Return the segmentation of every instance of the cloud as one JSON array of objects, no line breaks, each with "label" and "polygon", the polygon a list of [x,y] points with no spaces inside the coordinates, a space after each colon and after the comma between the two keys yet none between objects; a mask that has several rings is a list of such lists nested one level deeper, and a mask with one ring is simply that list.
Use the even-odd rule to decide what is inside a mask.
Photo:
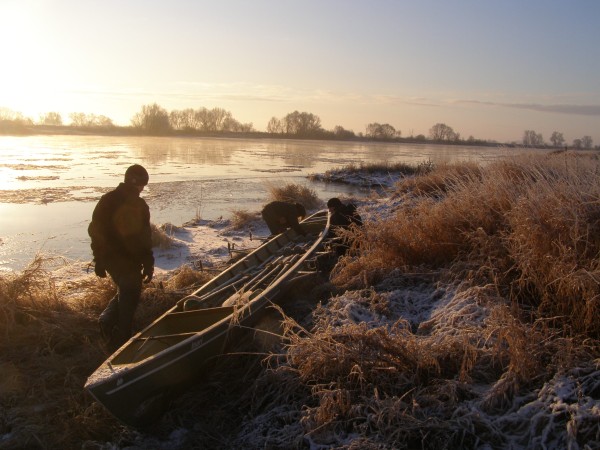
[{"label": "cloud", "polygon": [[390,94],[370,94],[351,92],[341,92],[322,89],[297,89],[293,87],[281,85],[257,84],[243,82],[225,83],[217,83],[178,81],[165,86],[121,87],[84,86],[70,89],[70,93],[81,95],[136,99],[142,102],[149,98],[154,98],[157,102],[173,100],[181,102],[202,104],[208,102],[230,101],[235,102],[255,102],[300,104],[308,102],[316,103],[375,104],[408,105],[424,107],[446,107],[454,105],[471,105],[517,109],[556,114],[587,116],[600,116],[600,105],[556,103],[548,104],[530,102],[526,103],[472,100],[467,99],[430,96],[406,96]]},{"label": "cloud", "polygon": [[437,107],[443,105],[439,102],[425,97],[407,97],[392,95],[383,95],[379,94],[372,97],[376,103],[387,104],[404,104],[416,106]]},{"label": "cloud", "polygon": [[169,91],[163,91],[163,95],[191,100],[221,100],[255,102],[278,102],[297,103],[303,101],[329,102],[343,99],[348,95],[335,93],[325,90],[311,89],[295,89],[291,87],[280,85],[254,84],[241,82],[231,83],[177,82]]},{"label": "cloud", "polygon": [[600,116],[600,105],[587,105],[565,104],[556,104],[546,105],[534,103],[514,103],[488,102],[468,100],[462,100],[455,102],[458,103],[471,104],[521,109],[542,112],[573,115]]}]

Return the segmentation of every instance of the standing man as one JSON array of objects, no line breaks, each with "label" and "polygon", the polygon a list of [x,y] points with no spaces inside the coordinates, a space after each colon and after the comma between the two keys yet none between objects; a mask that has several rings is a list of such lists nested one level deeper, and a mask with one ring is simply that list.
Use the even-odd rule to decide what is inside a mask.
[{"label": "standing man", "polygon": [[291,228],[301,235],[307,234],[299,223],[299,219],[302,220],[306,215],[306,211],[303,205],[299,203],[291,203],[280,201],[274,201],[267,204],[263,209],[261,214],[263,219],[266,223],[272,235],[277,235]]},{"label": "standing man", "polygon": [[95,274],[103,279],[108,273],[117,287],[117,293],[99,317],[100,330],[109,350],[114,351],[130,338],[134,313],[141,295],[142,281],[149,283],[153,277],[154,261],[152,249],[149,207],[139,195],[150,180],[148,173],[142,165],[134,164],[126,170],[123,183],[119,184],[114,190],[102,196],[93,212],[92,220],[88,228],[95,265]]}]

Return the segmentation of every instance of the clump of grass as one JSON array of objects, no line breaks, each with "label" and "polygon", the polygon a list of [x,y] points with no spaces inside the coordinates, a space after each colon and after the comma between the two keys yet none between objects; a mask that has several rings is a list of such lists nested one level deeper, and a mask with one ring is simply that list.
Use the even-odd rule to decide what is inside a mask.
[{"label": "clump of grass", "polygon": [[231,211],[231,225],[232,229],[237,230],[241,230],[247,227],[253,222],[260,218],[260,214],[257,212],[251,212],[245,209],[235,209]]},{"label": "clump of grass", "polygon": [[328,170],[323,174],[313,174],[309,175],[309,179],[314,180],[321,180],[331,182],[344,182],[349,175],[351,177],[356,175],[369,176],[377,175],[382,176],[388,175],[397,178],[401,178],[427,174],[433,170],[435,166],[432,161],[428,160],[417,164],[410,164],[402,162],[392,163],[362,163],[356,164],[352,163],[342,167]]},{"label": "clump of grass", "polygon": [[308,210],[320,208],[323,206],[323,201],[319,199],[315,191],[305,186],[293,183],[278,185],[272,182],[267,182],[267,188],[269,192],[269,201],[282,201],[296,203],[296,202],[300,203]]},{"label": "clump of grass", "polygon": [[[580,340],[563,338],[544,321],[529,322],[520,320],[493,286],[469,287],[465,282],[431,317],[431,322],[415,334],[406,320],[374,323],[339,320],[348,310],[347,292],[343,299],[334,297],[314,313],[315,322],[309,332],[289,318],[285,320],[286,353],[271,356],[274,371],[264,376],[260,382],[271,401],[263,410],[291,409],[286,416],[300,418],[303,436],[309,436],[314,445],[351,440],[353,446],[364,448],[475,448],[482,440],[496,448],[508,448],[513,442],[527,443],[534,439],[553,447],[564,447],[566,442],[596,442],[593,391],[600,381],[600,371],[597,366],[597,348]],[[393,315],[384,294],[369,290],[353,292],[363,299],[353,299],[364,305],[374,314]],[[567,402],[582,426],[571,436],[564,431],[565,425],[557,422],[552,402]],[[281,426],[272,420],[267,442],[284,439],[289,425]],[[566,378],[582,376],[574,374],[583,372],[590,380],[570,384],[559,376],[576,365],[587,368],[574,370]],[[591,386],[582,390],[580,402],[575,393],[581,385]],[[518,426],[530,420],[537,424],[535,428]],[[544,386],[539,395],[533,392],[535,386]],[[560,395],[553,389],[565,389]]]},{"label": "clump of grass", "polygon": [[187,291],[192,290],[209,281],[213,276],[207,272],[194,270],[189,265],[182,265],[179,269],[175,270],[168,280],[164,284],[165,289],[171,291],[183,291],[187,293]]},{"label": "clump of grass", "polygon": [[161,249],[168,249],[172,247],[174,243],[174,241],[171,236],[173,231],[176,227],[170,224],[164,224],[159,227],[152,223],[151,225],[152,237],[152,246]]}]

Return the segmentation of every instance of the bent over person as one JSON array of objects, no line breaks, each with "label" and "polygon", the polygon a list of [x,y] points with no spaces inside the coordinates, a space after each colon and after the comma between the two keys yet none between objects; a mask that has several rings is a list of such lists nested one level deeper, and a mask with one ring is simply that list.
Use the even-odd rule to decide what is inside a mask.
[{"label": "bent over person", "polygon": [[362,218],[358,213],[355,205],[342,203],[339,198],[332,198],[328,200],[327,205],[329,212],[331,213],[330,224],[333,227],[349,228],[353,224],[357,226],[362,226]]},{"label": "bent over person", "polygon": [[361,216],[359,215],[355,205],[342,203],[339,198],[332,198],[327,201],[327,206],[330,213],[330,229],[331,227],[330,237],[337,238],[339,242],[334,245],[339,256],[346,254],[350,247],[351,243],[340,231],[340,230],[352,228],[350,226],[361,227],[363,224]]},{"label": "bent over person", "polygon": [[95,274],[103,279],[108,272],[117,287],[117,293],[99,317],[100,330],[109,350],[115,350],[131,337],[133,317],[141,295],[143,281],[147,283],[152,280],[154,269],[154,258],[152,249],[149,207],[139,195],[150,180],[148,173],[142,165],[134,164],[126,170],[123,183],[119,184],[114,190],[103,195],[94,209],[91,222],[88,228],[95,265]]},{"label": "bent over person", "polygon": [[306,211],[303,205],[299,203],[292,203],[280,201],[273,201],[264,206],[261,214],[263,219],[266,223],[272,235],[277,235],[291,228],[301,235],[306,235],[305,231],[299,223],[299,219],[302,220],[306,215]]}]

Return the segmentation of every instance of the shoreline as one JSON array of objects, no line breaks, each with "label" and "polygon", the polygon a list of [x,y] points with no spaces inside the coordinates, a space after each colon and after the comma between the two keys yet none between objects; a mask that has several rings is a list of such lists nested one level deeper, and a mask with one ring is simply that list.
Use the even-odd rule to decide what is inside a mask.
[{"label": "shoreline", "polygon": [[[227,132],[175,131],[157,134],[149,134],[130,126],[116,126],[104,129],[69,126],[27,125],[9,125],[0,123],[0,136],[25,136],[46,135],[89,136],[121,136],[146,137],[210,138],[241,139],[260,139],[338,142],[355,142],[394,144],[454,145],[460,146],[521,148],[524,146],[514,143],[506,143],[482,140],[440,141],[431,140],[426,138],[404,137],[385,139],[378,139],[356,136],[351,138],[343,139],[336,137],[319,136],[315,137],[300,137],[293,135],[268,133],[259,131],[245,132]],[[529,148],[549,149],[554,147],[542,146]]]}]

